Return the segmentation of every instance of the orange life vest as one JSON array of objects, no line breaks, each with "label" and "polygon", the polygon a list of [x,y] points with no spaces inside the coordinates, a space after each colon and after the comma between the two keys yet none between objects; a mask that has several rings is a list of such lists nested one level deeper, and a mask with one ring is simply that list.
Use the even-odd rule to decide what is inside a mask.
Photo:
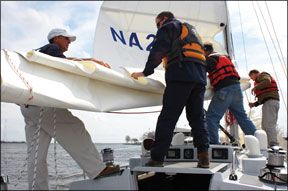
[{"label": "orange life vest", "polygon": [[197,61],[203,64],[206,64],[205,61],[206,60],[202,43],[201,38],[195,29],[195,27],[187,23],[182,23],[181,26],[181,33],[179,37],[179,38],[174,41],[171,50],[173,51],[166,56],[162,59],[162,62],[165,69],[167,69],[168,63],[169,62],[173,61],[175,59],[180,59],[180,63],[182,61]]},{"label": "orange life vest", "polygon": [[[257,97],[262,94],[268,92],[274,91],[278,91],[278,87],[276,82],[271,75],[265,72],[265,74],[268,74],[270,76],[271,80],[271,82],[269,86],[263,89],[259,90],[255,90],[256,97]],[[254,83],[254,87],[258,85],[259,83],[255,81]]]},{"label": "orange life vest", "polygon": [[[217,85],[220,81],[227,77],[234,76],[240,79],[240,77],[238,73],[235,68],[234,64],[232,62],[227,56],[218,54],[210,54],[208,57],[213,59],[216,60],[216,65],[215,70],[211,71],[208,76],[212,85],[213,86]],[[216,59],[214,58],[215,56],[216,58]]]}]

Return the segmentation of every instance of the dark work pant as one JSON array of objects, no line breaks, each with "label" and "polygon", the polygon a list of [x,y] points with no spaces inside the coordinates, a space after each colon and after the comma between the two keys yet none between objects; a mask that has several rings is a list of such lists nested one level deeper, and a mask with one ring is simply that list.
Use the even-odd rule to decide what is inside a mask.
[{"label": "dark work pant", "polygon": [[209,146],[209,138],[203,105],[204,100],[205,86],[203,85],[191,82],[178,82],[167,82],[165,91],[163,97],[163,107],[161,112],[158,118],[156,129],[155,138],[155,142],[151,151],[151,156],[152,160],[163,161],[166,154],[170,146],[172,139],[174,130],[177,122],[183,110],[184,106],[186,106],[186,116],[190,126],[192,129],[193,138],[193,142],[194,146],[198,148],[198,152],[204,152],[208,150]]}]

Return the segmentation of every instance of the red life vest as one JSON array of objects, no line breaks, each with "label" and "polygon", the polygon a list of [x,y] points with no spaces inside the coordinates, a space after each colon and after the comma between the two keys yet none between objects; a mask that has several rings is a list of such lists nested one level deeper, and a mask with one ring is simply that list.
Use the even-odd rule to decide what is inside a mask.
[{"label": "red life vest", "polygon": [[[268,92],[274,91],[278,91],[278,87],[276,83],[276,82],[271,75],[265,72],[265,74],[268,74],[270,76],[271,80],[271,82],[269,86],[263,89],[259,90],[255,90],[256,97],[257,97],[262,94]],[[258,85],[259,83],[255,81],[254,83],[254,87]],[[260,76],[262,74],[261,72]]]},{"label": "red life vest", "polygon": [[[240,79],[240,77],[237,71],[236,70],[234,65],[230,59],[226,56],[218,54],[210,54],[208,57],[213,59],[216,60],[216,67],[211,73],[210,71],[208,76],[212,85],[214,86],[216,85],[222,80],[227,77],[234,76]],[[216,59],[215,58],[216,56]]]}]

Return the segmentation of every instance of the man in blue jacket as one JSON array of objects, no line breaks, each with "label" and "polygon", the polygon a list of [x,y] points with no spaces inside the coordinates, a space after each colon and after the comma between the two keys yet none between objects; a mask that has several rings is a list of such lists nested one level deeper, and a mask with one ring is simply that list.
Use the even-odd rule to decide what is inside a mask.
[{"label": "man in blue jacket", "polygon": [[166,88],[163,97],[163,107],[158,119],[155,134],[155,141],[151,150],[151,160],[145,165],[150,166],[163,166],[163,161],[171,143],[174,129],[183,109],[186,105],[186,116],[192,131],[194,144],[197,148],[199,161],[197,167],[205,168],[209,168],[209,158],[208,153],[209,143],[209,139],[203,106],[206,80],[206,72],[205,57],[202,43],[194,27],[190,25],[183,25],[180,21],[176,20],[173,14],[167,11],[159,13],[155,20],[158,29],[154,43],[149,55],[145,68],[142,72],[133,73],[132,77],[136,79],[139,77],[151,75],[156,67],[163,61],[164,66],[166,70],[165,74]]}]

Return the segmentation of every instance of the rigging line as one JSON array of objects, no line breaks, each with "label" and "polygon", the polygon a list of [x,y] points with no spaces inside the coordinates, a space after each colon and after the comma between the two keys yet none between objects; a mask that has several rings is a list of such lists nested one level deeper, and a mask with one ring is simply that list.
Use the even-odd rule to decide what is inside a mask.
[{"label": "rigging line", "polygon": [[287,75],[286,70],[287,69],[283,68],[283,63],[280,57],[274,41],[271,34],[268,26],[266,22],[266,19],[265,19],[260,6],[258,3],[259,2],[256,2],[258,6],[263,19],[268,32],[272,42],[275,50],[277,54],[278,58],[283,69],[284,73],[287,79]]},{"label": "rigging line", "polygon": [[[276,74],[277,74],[275,70],[275,69],[271,56],[266,40],[266,39],[263,32],[260,22],[256,9],[253,2],[252,0],[252,5],[257,18],[260,29],[266,46],[266,48],[268,52],[269,57],[272,64],[273,71],[274,71],[277,83],[280,85],[278,77]],[[279,86],[279,90],[283,99],[283,101],[286,111],[287,109],[287,108],[284,98],[283,93],[280,87]]]},{"label": "rigging line", "polygon": [[122,112],[110,111],[106,111],[105,113],[120,114],[142,114],[157,113],[162,111],[155,111],[141,112]]},{"label": "rigging line", "polygon": [[54,133],[53,138],[54,136],[54,159],[55,175],[56,175],[55,182],[56,186],[55,188],[57,191],[58,187],[58,177],[57,162],[57,149],[56,151],[57,146],[56,143],[57,145],[56,134],[56,108],[53,108],[53,121]]},{"label": "rigging line", "polygon": [[280,46],[280,44],[276,33],[274,25],[272,21],[271,15],[266,1],[265,2],[266,8],[270,19],[271,25],[272,23],[272,27],[277,43],[278,47],[280,51],[281,56],[283,60],[284,66],[286,69],[286,73],[287,71],[287,63],[285,63],[285,60],[283,55],[282,50]]},{"label": "rigging line", "polygon": [[36,142],[35,148],[34,163],[34,171],[32,185],[32,190],[35,190],[35,186],[37,173],[38,155],[39,143],[40,136],[41,122],[42,124],[43,114],[44,109],[42,106],[39,114],[38,127],[37,131],[38,130]]},{"label": "rigging line", "polygon": [[[245,60],[246,71],[248,71],[247,56],[246,45],[244,37],[243,27],[242,22],[242,16],[241,14],[239,0],[238,2],[238,10],[240,21],[241,31],[242,37],[242,41],[244,50]],[[250,102],[251,95],[251,93],[249,98],[247,94],[247,93],[245,90],[245,95],[248,102]],[[249,112],[249,118],[251,115],[251,108]]]},{"label": "rigging line", "polygon": [[[32,148],[34,147],[35,142],[37,138],[37,135],[40,130],[40,128],[36,129],[36,130],[32,136],[32,138],[31,145],[28,148],[27,155],[24,161],[24,163],[21,169],[22,169],[19,174],[17,178],[17,182],[14,185],[14,187],[16,187],[22,178],[23,176],[23,174],[25,170],[25,168],[27,165],[30,154],[32,152]],[[31,144],[30,143],[27,142],[27,144]]]},{"label": "rigging line", "polygon": [[242,14],[241,16],[239,1],[238,2],[238,6],[240,21],[241,31],[242,37],[242,41],[244,50],[245,60],[246,71],[248,71],[247,58],[246,50],[246,46],[244,36],[243,30],[242,19]]}]

